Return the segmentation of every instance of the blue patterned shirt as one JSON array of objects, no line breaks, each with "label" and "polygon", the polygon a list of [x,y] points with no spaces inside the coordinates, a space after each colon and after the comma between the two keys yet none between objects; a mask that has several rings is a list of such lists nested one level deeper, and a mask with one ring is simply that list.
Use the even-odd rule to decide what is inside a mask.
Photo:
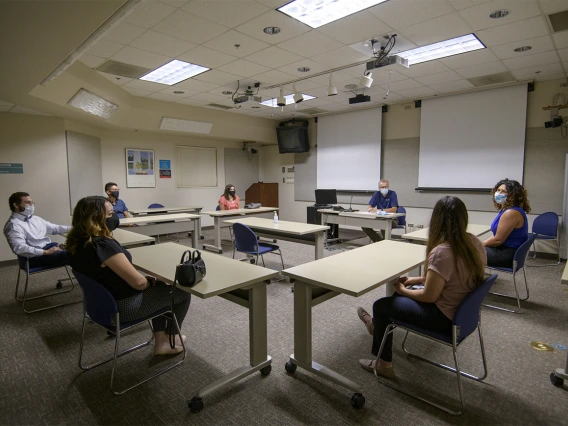
[{"label": "blue patterned shirt", "polygon": [[124,212],[128,211],[128,209],[125,203],[120,199],[116,199],[115,203],[110,203],[114,205],[113,206],[114,211],[120,219],[121,218],[125,218],[125,216]]}]

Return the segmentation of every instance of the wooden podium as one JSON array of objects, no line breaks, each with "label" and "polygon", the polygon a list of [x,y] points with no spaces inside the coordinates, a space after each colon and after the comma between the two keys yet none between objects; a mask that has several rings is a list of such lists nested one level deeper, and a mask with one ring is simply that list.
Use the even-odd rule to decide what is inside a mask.
[{"label": "wooden podium", "polygon": [[254,203],[260,203],[264,207],[279,207],[278,198],[278,183],[262,183],[258,182],[253,184],[246,190],[245,195],[245,200],[247,204]]}]

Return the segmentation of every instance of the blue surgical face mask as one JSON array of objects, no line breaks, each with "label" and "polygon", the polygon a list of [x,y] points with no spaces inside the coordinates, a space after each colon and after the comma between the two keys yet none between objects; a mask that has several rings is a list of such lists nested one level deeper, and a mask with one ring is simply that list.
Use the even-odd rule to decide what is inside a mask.
[{"label": "blue surgical face mask", "polygon": [[499,193],[495,193],[494,196],[494,198],[495,202],[502,205],[503,204],[506,202],[507,196],[503,194]]},{"label": "blue surgical face mask", "polygon": [[380,189],[381,194],[383,195],[387,195],[389,191],[389,189],[387,188],[383,188],[385,189]]}]

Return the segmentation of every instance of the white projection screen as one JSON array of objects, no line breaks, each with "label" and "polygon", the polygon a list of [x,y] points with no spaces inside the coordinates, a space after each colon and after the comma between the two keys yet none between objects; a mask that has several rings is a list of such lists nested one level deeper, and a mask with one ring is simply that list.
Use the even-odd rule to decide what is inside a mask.
[{"label": "white projection screen", "polygon": [[491,189],[499,180],[506,178],[517,180],[522,183],[523,173],[527,103],[527,84],[425,100],[422,103],[419,158],[419,179],[418,186],[425,189],[430,188]]},{"label": "white projection screen", "polygon": [[381,135],[382,113],[381,107],[367,110],[357,111],[318,118],[317,147],[317,189],[354,190],[376,190],[380,178],[381,150]]}]

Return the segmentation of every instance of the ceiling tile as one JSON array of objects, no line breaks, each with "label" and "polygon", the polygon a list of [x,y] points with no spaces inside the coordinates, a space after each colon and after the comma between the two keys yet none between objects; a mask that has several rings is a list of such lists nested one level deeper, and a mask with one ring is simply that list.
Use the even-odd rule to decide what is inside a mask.
[{"label": "ceiling tile", "polygon": [[347,46],[345,46],[338,49],[328,52],[323,53],[312,58],[314,61],[322,63],[332,68],[339,67],[363,61],[371,60],[369,57]]},{"label": "ceiling tile", "polygon": [[568,62],[568,48],[564,48],[566,49],[562,49],[558,50],[558,53],[562,61],[566,62],[567,60]]},{"label": "ceiling tile", "polygon": [[123,88],[130,88],[144,90],[152,93],[163,90],[167,85],[135,79],[123,85]]},{"label": "ceiling tile", "polygon": [[225,32],[228,28],[189,13],[183,10],[178,9],[157,25],[153,27],[153,30],[168,35],[186,40],[196,44],[201,44],[216,37]]},{"label": "ceiling tile", "polygon": [[170,6],[175,7],[173,8],[178,8],[182,6],[190,0],[157,0],[159,1]]},{"label": "ceiling tile", "polygon": [[397,94],[406,98],[412,98],[432,96],[438,93],[429,87],[420,87],[418,88],[410,89],[408,90],[398,91]]},{"label": "ceiling tile", "polygon": [[253,62],[272,68],[278,68],[285,65],[301,60],[303,58],[300,56],[275,46],[272,46],[265,49],[255,53],[246,57],[246,60]]},{"label": "ceiling tile", "polygon": [[488,29],[477,32],[477,35],[485,45],[491,47],[537,37],[549,34],[547,26],[543,17],[538,16],[536,17]]},{"label": "ceiling tile", "polygon": [[133,80],[132,78],[129,78],[115,75],[107,73],[102,72],[98,72],[98,74],[104,77],[109,80],[113,83],[117,85],[121,86]]},{"label": "ceiling tile", "polygon": [[88,49],[86,53],[90,55],[99,57],[108,58],[117,52],[125,46],[125,45],[117,43],[103,40],[99,40],[93,45]]},{"label": "ceiling tile", "polygon": [[426,21],[433,18],[454,12],[454,9],[444,0],[430,0],[426,1],[406,0],[398,0],[394,1],[388,1],[367,9],[380,20],[387,23],[392,27],[397,29],[406,27],[415,24]]},{"label": "ceiling tile", "polygon": [[[240,57],[241,58],[252,54],[268,47],[268,44],[256,39],[240,33],[234,30],[230,30],[219,36],[207,42],[203,46],[231,55]],[[238,48],[234,45],[239,44]]]},{"label": "ceiling tile", "polygon": [[181,8],[187,11],[216,23],[220,24],[228,28],[233,28],[249,20],[270,10],[269,8],[252,0],[217,0],[213,1],[209,0],[190,0]]},{"label": "ceiling tile", "polygon": [[211,90],[219,86],[219,84],[214,84],[203,81],[197,80],[195,78],[191,78],[180,82],[171,87],[174,87],[184,89],[189,89],[198,92],[202,92]]},{"label": "ceiling tile", "polygon": [[568,5],[566,1],[567,0],[540,0],[540,4],[542,9],[545,14],[550,14],[558,12],[567,10],[568,9]]},{"label": "ceiling tile", "polygon": [[9,112],[12,113],[25,114],[32,115],[49,116],[49,114],[44,113],[40,111],[27,108],[26,108],[22,106],[16,105],[12,108],[11,108]]},{"label": "ceiling tile", "polygon": [[135,96],[144,96],[148,95],[152,93],[153,92],[145,90],[129,87],[125,86],[121,87],[129,93]]},{"label": "ceiling tile", "polygon": [[[173,86],[169,86],[158,92],[157,93],[165,94],[175,96],[180,99],[198,94],[201,92],[179,87]],[[181,94],[177,93],[179,94],[173,93],[177,91],[180,91],[185,92]]]},{"label": "ceiling tile", "polygon": [[159,67],[172,60],[172,57],[169,57],[128,46],[126,46],[111,57],[111,59],[129,64],[136,65],[147,68],[154,69]]},{"label": "ceiling tile", "polygon": [[502,72],[507,71],[507,69],[501,61],[494,62],[457,69],[455,71],[463,77],[467,79],[470,78],[494,74]]},{"label": "ceiling tile", "polygon": [[133,12],[126,17],[126,22],[141,26],[147,28],[151,28],[176,10],[175,8],[164,3],[153,1],[144,1],[134,8]]},{"label": "ceiling tile", "polygon": [[[310,30],[310,27],[297,20],[290,17],[280,12],[271,10],[237,27],[235,29],[240,32],[270,44],[276,44],[297,36]],[[273,26],[278,27],[282,30],[277,34],[270,35],[263,32],[263,29],[269,26]]]},{"label": "ceiling tile", "polygon": [[312,30],[299,36],[281,43],[277,46],[307,58],[310,58],[314,56],[331,50],[340,48],[344,45],[338,41],[327,36],[316,30]]},{"label": "ceiling tile", "polygon": [[350,44],[384,34],[393,29],[368,12],[366,9],[351,15],[318,28],[318,30],[326,35],[335,39],[345,44]]},{"label": "ceiling tile", "polygon": [[126,22],[122,22],[113,28],[104,36],[103,40],[124,44],[128,44],[136,38],[144,33],[147,29],[143,27]]},{"label": "ceiling tile", "polygon": [[568,31],[564,31],[564,32],[557,33],[552,35],[553,38],[557,49],[565,48],[568,47]]},{"label": "ceiling tile", "polygon": [[[554,46],[550,37],[547,35],[531,39],[519,41],[498,46],[491,48],[492,51],[501,59],[518,58],[516,57],[529,56],[535,54],[554,50]],[[522,46],[532,46],[531,50],[523,52],[515,52],[514,49]]]},{"label": "ceiling tile", "polygon": [[190,97],[188,97],[180,100],[176,101],[177,104],[181,104],[195,106],[202,106],[208,104],[209,102],[197,99],[194,99]]},{"label": "ceiling tile", "polygon": [[242,77],[235,75],[217,70],[211,70],[204,73],[197,75],[194,79],[220,85],[224,85],[238,80]]},{"label": "ceiling tile", "polygon": [[[540,15],[540,11],[536,0],[494,0],[494,1],[463,10],[460,13],[464,20],[476,31],[499,26]],[[495,19],[489,17],[491,12],[502,9],[507,10],[511,13],[503,18]]]},{"label": "ceiling tile", "polygon": [[[388,84],[389,80],[389,70],[379,69],[381,70],[373,70],[372,75],[373,73],[373,84],[375,85]],[[409,78],[404,75],[396,71],[390,71],[390,83],[407,80]],[[357,78],[361,77],[363,73],[362,72],[356,76]]]},{"label": "ceiling tile", "polygon": [[165,94],[158,92],[149,95],[145,95],[144,97],[157,100],[170,102],[174,102],[180,99],[181,98],[180,96]]},{"label": "ceiling tile", "polygon": [[514,70],[532,67],[536,65],[545,65],[555,63],[559,61],[556,51],[550,51],[532,55],[524,56],[517,58],[508,59],[503,61],[503,62],[510,70]]},{"label": "ceiling tile", "polygon": [[232,73],[233,74],[245,77],[248,77],[266,72],[271,69],[261,65],[241,59],[238,60],[224,66],[218,67],[219,70]]},{"label": "ceiling tile", "polygon": [[[424,86],[422,84],[412,79],[408,79],[401,81],[395,82],[391,82],[390,87],[390,91],[398,93],[402,91],[422,87]],[[388,90],[388,84],[384,84],[379,86],[383,89]]]},{"label": "ceiling tile", "polygon": [[209,93],[206,92],[191,96],[191,99],[202,100],[202,101],[211,102],[220,102],[226,100],[226,96],[220,95],[216,95]]},{"label": "ceiling tile", "polygon": [[[561,80],[560,79],[565,80],[564,82],[566,82],[566,76],[567,77],[565,73],[561,73],[563,74],[557,74],[541,76],[538,76],[534,79],[537,81]],[[568,64],[564,64],[565,68],[567,68]]]},{"label": "ceiling tile", "polygon": [[560,63],[554,63],[556,64],[551,64],[539,66],[517,70],[511,72],[515,78],[520,80],[529,79],[550,75],[559,74],[563,73],[564,71]]},{"label": "ceiling tile", "polygon": [[239,58],[201,46],[197,46],[197,47],[188,51],[178,56],[177,59],[178,59],[210,68],[216,68],[236,60]]},{"label": "ceiling tile", "polygon": [[392,104],[397,103],[403,99],[405,99],[403,97],[395,93],[391,93],[385,98],[383,98],[381,99],[384,104]]},{"label": "ceiling tile", "polygon": [[312,94],[311,90],[322,86],[318,84],[307,79],[300,81],[296,82],[296,86],[297,90],[305,93],[307,92],[311,92],[308,94]]},{"label": "ceiling tile", "polygon": [[[286,73],[291,74],[297,77],[307,77],[312,74],[314,74],[328,70],[329,68],[328,66],[308,59],[304,59],[300,61],[280,68],[281,71]],[[307,67],[311,70],[307,72],[301,72],[297,69],[301,67]]]},{"label": "ceiling tile", "polygon": [[420,77],[432,74],[443,72],[448,70],[448,67],[438,60],[435,60],[410,66],[409,68],[404,68],[400,67],[399,72],[411,78]]},{"label": "ceiling tile", "polygon": [[280,84],[282,82],[294,80],[296,77],[293,75],[289,74],[276,70],[272,70],[252,77],[263,83],[263,86],[268,85]]},{"label": "ceiling tile", "polygon": [[402,34],[416,44],[422,46],[449,39],[471,33],[471,29],[461,18],[456,11],[454,14],[441,16],[424,22],[407,27],[401,30]]},{"label": "ceiling tile", "polygon": [[492,0],[448,0],[448,1],[455,9],[459,10],[468,8],[481,4],[491,1]]},{"label": "ceiling tile", "polygon": [[95,68],[102,64],[106,59],[102,57],[99,57],[87,54],[83,54],[79,59],[83,63],[91,68]]},{"label": "ceiling tile", "polygon": [[[333,73],[333,80],[336,87],[340,82],[352,79],[354,77],[346,70],[341,70]],[[324,75],[315,77],[311,77],[309,80],[320,85],[325,85],[326,87],[329,83],[329,73]]]},{"label": "ceiling tile", "polygon": [[465,80],[459,80],[445,83],[430,85],[429,87],[438,92],[443,93],[448,93],[461,91],[469,89],[476,87],[468,81],[464,79]]},{"label": "ceiling tile", "polygon": [[195,47],[193,43],[150,30],[148,31],[129,44],[130,46],[144,50],[172,57],[176,57],[181,54]]},{"label": "ceiling tile", "polygon": [[446,82],[457,81],[463,78],[454,71],[447,71],[445,72],[438,73],[420,77],[416,77],[415,79],[422,84],[429,86],[437,84],[441,84]]},{"label": "ceiling tile", "polygon": [[451,69],[455,69],[497,61],[498,59],[493,53],[490,49],[481,49],[479,50],[465,53],[441,59],[440,61]]}]

